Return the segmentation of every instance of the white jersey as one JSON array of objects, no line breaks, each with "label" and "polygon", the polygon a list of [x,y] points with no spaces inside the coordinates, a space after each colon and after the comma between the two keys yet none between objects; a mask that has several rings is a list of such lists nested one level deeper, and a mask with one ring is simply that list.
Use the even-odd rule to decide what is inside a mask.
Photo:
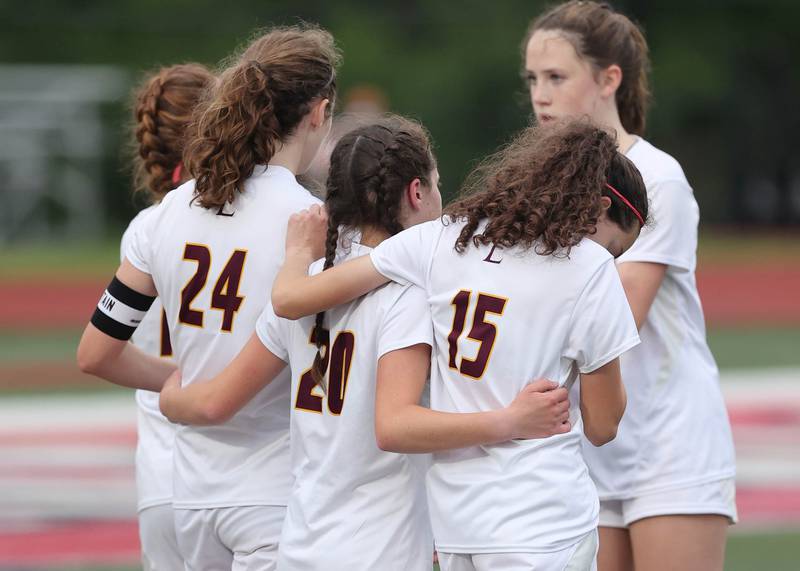
[{"label": "white jersey", "polygon": [[620,360],[628,398],[627,407],[615,440],[599,449],[585,443],[587,461],[602,499],[628,499],[642,494],[733,477],[736,470],[731,430],[719,384],[717,367],[706,342],[704,318],[695,280],[697,233],[699,210],[691,189],[680,166],[675,159],[640,138],[626,154],[640,170],[647,188],[652,224],[644,229],[634,244],[617,262],[649,262],[667,265],[667,271],[640,333],[642,344]]},{"label": "white jersey", "polygon": [[[610,253],[588,238],[572,249],[569,258],[537,255],[532,251],[472,246],[460,255],[453,247],[464,223],[436,220],[407,230],[383,242],[370,254],[377,271],[400,283],[414,283],[426,289],[434,324],[435,355],[431,375],[431,409],[467,413],[505,408],[531,380],[544,376],[569,387],[580,373],[593,372],[639,342],[635,324]],[[598,497],[581,454],[582,424],[578,401],[573,390],[570,413],[573,431],[546,439],[516,440],[488,446],[477,446],[436,454],[428,479],[429,502],[437,549],[448,553],[553,552],[574,544],[598,525]]]},{"label": "white jersey", "polygon": [[[257,323],[257,333],[267,349],[292,365],[291,443],[294,483],[280,544],[279,569],[295,571],[361,569],[430,570],[433,544],[425,496],[424,472],[429,464],[430,455],[409,455],[384,452],[377,447],[375,432],[375,402],[377,361],[385,353],[422,343],[432,344],[431,320],[424,292],[417,287],[388,284],[354,302],[326,312],[326,326],[330,332],[330,361],[327,399],[313,383],[310,371],[317,349],[310,341],[315,322],[314,316],[293,322],[277,318],[269,305]],[[369,249],[354,242],[346,257],[365,255]],[[321,271],[322,261],[312,266],[312,272]]]},{"label": "white jersey", "polygon": [[[137,404],[137,438],[136,459],[137,507],[140,511],[149,507],[171,503],[173,486],[172,477],[172,452],[176,426],[161,414],[159,406],[159,394],[151,391],[137,390],[135,396]],[[163,310],[160,302],[157,298],[132,336],[132,342],[145,353],[170,359],[172,353],[168,333],[164,334],[162,318]],[[121,258],[125,258],[125,253],[137,228],[141,225],[146,216],[154,210],[156,206],[150,206],[139,212],[130,223],[123,234],[120,246]]]},{"label": "white jersey", "polygon": [[[170,192],[136,230],[126,256],[135,267],[151,275],[166,312],[172,345],[184,385],[213,378],[235,357],[253,333],[257,318],[269,300],[271,285],[283,260],[286,228],[289,215],[319,202],[297,183],[293,174],[285,168],[257,166],[232,204],[218,210],[203,209],[194,200],[193,180]],[[286,504],[291,483],[289,464],[289,373],[282,374],[229,421],[219,426],[199,427],[182,426],[177,429],[174,453],[174,507],[183,509]]]}]

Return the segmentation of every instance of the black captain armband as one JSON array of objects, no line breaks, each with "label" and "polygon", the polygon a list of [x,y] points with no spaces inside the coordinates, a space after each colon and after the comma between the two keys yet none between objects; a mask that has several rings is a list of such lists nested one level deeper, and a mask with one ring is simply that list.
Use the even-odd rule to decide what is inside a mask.
[{"label": "black captain armband", "polygon": [[114,338],[125,341],[129,340],[155,299],[155,296],[144,295],[132,289],[114,277],[102,296],[90,322],[99,330]]}]

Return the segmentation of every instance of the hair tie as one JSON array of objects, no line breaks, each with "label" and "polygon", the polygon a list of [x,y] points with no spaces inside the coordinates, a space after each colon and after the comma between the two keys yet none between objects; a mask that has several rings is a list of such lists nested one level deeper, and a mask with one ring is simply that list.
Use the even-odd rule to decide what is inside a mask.
[{"label": "hair tie", "polygon": [[182,163],[180,163],[173,169],[172,176],[171,180],[173,185],[176,186],[180,183],[181,179],[182,171]]},{"label": "hair tie", "polygon": [[641,227],[645,225],[644,219],[638,210],[633,206],[631,202],[627,199],[616,189],[606,181],[605,186],[609,189],[627,205],[641,223]]}]

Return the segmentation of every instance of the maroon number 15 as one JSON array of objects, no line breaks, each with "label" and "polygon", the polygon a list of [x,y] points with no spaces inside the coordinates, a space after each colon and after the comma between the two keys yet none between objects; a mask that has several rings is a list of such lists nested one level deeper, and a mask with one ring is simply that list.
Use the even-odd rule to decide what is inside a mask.
[{"label": "maroon number 15", "polygon": [[449,354],[449,366],[463,375],[479,380],[483,375],[488,364],[497,335],[496,324],[486,321],[487,313],[502,315],[507,299],[483,293],[478,293],[473,313],[472,326],[466,338],[479,342],[479,347],[474,360],[462,356],[458,364],[458,342],[464,330],[466,318],[469,309],[472,293],[468,290],[461,290],[454,297],[451,303],[454,307],[453,326],[448,336]]}]

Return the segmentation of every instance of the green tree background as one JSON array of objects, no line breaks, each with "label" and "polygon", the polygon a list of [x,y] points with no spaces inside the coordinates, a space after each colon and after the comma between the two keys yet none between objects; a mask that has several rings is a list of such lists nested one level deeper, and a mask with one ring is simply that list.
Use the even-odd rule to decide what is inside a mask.
[{"label": "green tree background", "polygon": [[[528,0],[443,2],[410,0],[375,3],[358,0],[320,1],[244,0],[228,3],[207,0],[31,1],[0,1],[0,59],[5,63],[58,63],[113,64],[129,70],[132,87],[143,72],[179,61],[198,61],[217,67],[261,27],[303,21],[317,22],[335,35],[345,57],[340,77],[341,94],[357,84],[371,84],[386,92],[391,110],[418,118],[430,129],[435,141],[446,195],[451,198],[472,166],[530,120],[530,108],[520,76],[520,43],[529,21],[545,7],[545,2]],[[800,225],[800,114],[798,110],[800,45],[800,3],[791,0],[682,2],[632,0],[613,3],[643,25],[650,45],[653,65],[654,104],[650,113],[647,137],[681,161],[694,188],[706,222]],[[121,189],[130,189],[124,149],[128,134],[127,101],[107,110],[113,136],[105,176],[107,214],[118,228],[130,217],[136,205]]]}]

